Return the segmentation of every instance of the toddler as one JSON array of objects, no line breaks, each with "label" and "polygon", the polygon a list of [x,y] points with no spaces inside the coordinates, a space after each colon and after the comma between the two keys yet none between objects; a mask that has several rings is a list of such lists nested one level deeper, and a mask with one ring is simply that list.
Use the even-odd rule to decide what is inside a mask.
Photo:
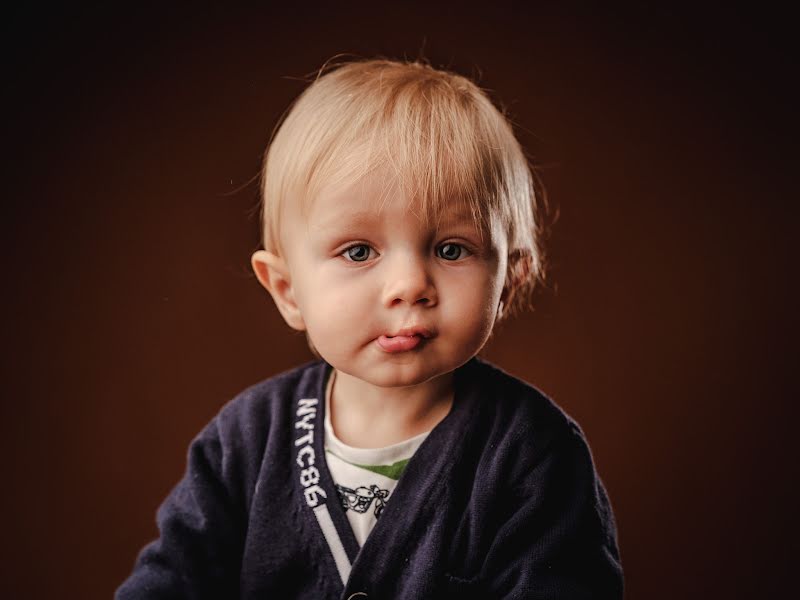
[{"label": "toddler", "polygon": [[378,59],[348,62],[325,70],[294,103],[270,143],[263,169],[262,248],[252,255],[252,268],[289,326],[305,333],[318,360],[258,383],[231,400],[191,443],[185,474],[156,512],[160,537],[141,550],[130,577],[117,589],[116,598],[314,599],[527,598],[622,598],[623,582],[613,513],[580,426],[537,389],[477,357],[498,321],[525,304],[541,269],[532,172],[507,120],[480,88],[466,78],[419,63]]}]

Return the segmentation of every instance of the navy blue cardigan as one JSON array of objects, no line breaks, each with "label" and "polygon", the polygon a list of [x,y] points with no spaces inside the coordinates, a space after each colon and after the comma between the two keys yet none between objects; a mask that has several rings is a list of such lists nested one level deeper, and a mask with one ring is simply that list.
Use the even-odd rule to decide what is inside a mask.
[{"label": "navy blue cardigan", "polygon": [[324,386],[331,367],[323,361],[310,363],[252,386],[228,403],[191,443],[185,475],[157,510],[160,538],[142,548],[130,577],[116,591],[117,600],[183,598],[199,599],[450,598],[622,598],[623,582],[614,517],[582,430],[558,406],[534,388],[476,357],[455,371],[455,400],[449,414],[434,428],[408,464],[380,519],[360,549],[339,501],[324,459]]}]

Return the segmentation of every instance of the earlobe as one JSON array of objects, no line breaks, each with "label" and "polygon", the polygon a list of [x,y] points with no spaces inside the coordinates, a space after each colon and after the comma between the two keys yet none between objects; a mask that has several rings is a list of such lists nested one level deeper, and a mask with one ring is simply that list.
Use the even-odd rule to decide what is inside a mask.
[{"label": "earlobe", "polygon": [[290,273],[285,259],[277,255],[264,250],[258,250],[251,256],[251,264],[258,281],[271,295],[279,311],[288,325],[294,329],[302,331],[306,329],[302,315],[294,295]]}]

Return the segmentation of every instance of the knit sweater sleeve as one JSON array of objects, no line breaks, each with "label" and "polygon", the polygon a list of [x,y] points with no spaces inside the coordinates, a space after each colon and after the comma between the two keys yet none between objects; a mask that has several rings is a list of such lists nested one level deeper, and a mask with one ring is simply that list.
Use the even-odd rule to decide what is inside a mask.
[{"label": "knit sweater sleeve", "polygon": [[514,498],[506,518],[498,530],[484,562],[483,583],[491,591],[487,596],[508,599],[536,598],[541,599],[621,599],[623,595],[623,580],[616,536],[616,526],[607,494],[595,469],[589,447],[580,429],[574,422],[570,422],[563,433],[555,438],[513,485],[510,495]]},{"label": "knit sweater sleeve", "polygon": [[132,575],[117,589],[115,600],[230,598],[237,597],[245,524],[245,513],[238,489],[233,448],[228,442],[218,414],[192,442],[189,448],[185,474],[158,508],[156,519],[160,536],[142,549],[136,560]]}]

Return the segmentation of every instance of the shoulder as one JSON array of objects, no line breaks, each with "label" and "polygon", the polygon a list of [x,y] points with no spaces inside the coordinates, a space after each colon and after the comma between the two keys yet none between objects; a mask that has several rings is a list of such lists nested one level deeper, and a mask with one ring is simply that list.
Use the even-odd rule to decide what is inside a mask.
[{"label": "shoulder", "polygon": [[569,432],[583,433],[575,420],[559,405],[534,385],[507,372],[486,360],[475,357],[471,362],[469,370],[472,378],[471,386],[478,397],[484,416],[489,418],[495,426],[505,428],[508,435],[523,437],[537,436],[543,442],[552,436],[565,435]]},{"label": "shoulder", "polygon": [[266,416],[290,407],[293,399],[296,395],[306,393],[311,394],[315,393],[326,373],[326,364],[321,360],[316,360],[291,369],[262,380],[244,389],[222,407],[219,413],[220,419],[226,422],[239,420],[260,415]]},{"label": "shoulder", "polygon": [[[482,577],[504,589],[511,580],[530,590],[559,589],[572,596],[588,597],[589,590],[603,597],[622,598],[622,577],[615,520],[607,492],[596,470],[586,437],[575,420],[536,387],[482,360],[471,365],[476,395],[472,396],[476,409],[469,434],[471,447],[481,446],[472,489],[473,508],[462,513],[479,514],[489,529],[494,550],[489,550]],[[517,562],[508,559],[519,551]],[[478,511],[481,506],[488,507],[483,514]]]},{"label": "shoulder", "polygon": [[476,357],[469,366],[473,389],[478,406],[480,427],[488,428],[488,442],[495,459],[503,459],[513,462],[516,466],[514,475],[524,479],[524,473],[531,473],[536,465],[554,454],[569,455],[593,471],[593,461],[586,436],[577,422],[559,405],[534,385],[507,372],[492,363]]},{"label": "shoulder", "polygon": [[238,439],[250,439],[266,435],[270,428],[282,422],[282,417],[291,412],[294,399],[301,396],[314,396],[321,387],[327,370],[325,361],[316,360],[269,377],[246,388],[225,404],[211,423],[221,435],[232,436]]},{"label": "shoulder", "polygon": [[189,460],[198,459],[212,465],[222,479],[240,488],[243,493],[252,488],[271,441],[273,450],[290,447],[288,443],[283,443],[292,435],[291,422],[295,399],[301,397],[313,397],[322,386],[328,365],[319,359],[265,379],[246,388],[226,403],[194,439],[189,450]]},{"label": "shoulder", "polygon": [[481,403],[482,420],[490,426],[489,464],[495,464],[502,473],[502,479],[514,494],[536,499],[545,492],[564,506],[583,502],[595,515],[594,522],[599,523],[610,544],[615,547],[615,522],[607,492],[597,469],[590,445],[582,428],[563,408],[532,385],[483,360],[477,360],[475,368],[484,383],[482,390],[487,396]]}]

